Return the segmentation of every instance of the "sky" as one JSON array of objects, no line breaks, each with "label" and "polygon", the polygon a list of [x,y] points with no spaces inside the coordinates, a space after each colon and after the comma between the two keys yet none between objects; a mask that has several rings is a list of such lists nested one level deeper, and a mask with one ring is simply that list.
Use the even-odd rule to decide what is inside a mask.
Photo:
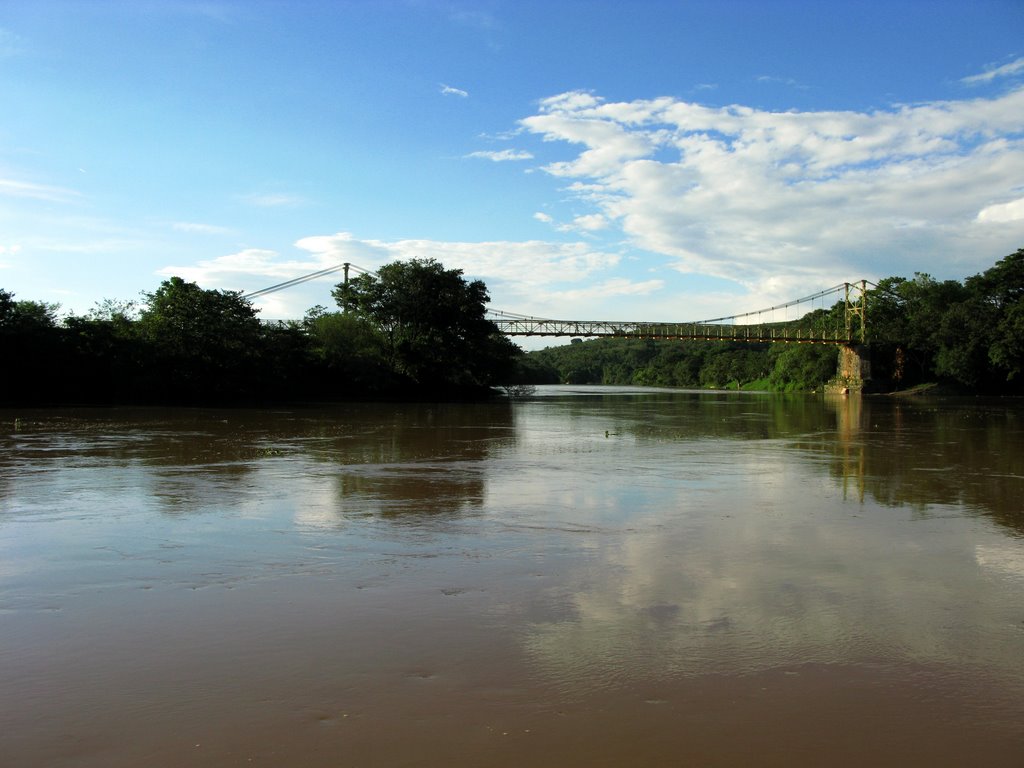
[{"label": "sky", "polygon": [[[964,279],[1024,246],[1024,3],[1020,0],[633,0],[381,0],[371,1],[3,0],[0,4],[0,287],[23,299],[59,303],[63,313],[87,314],[105,299],[137,301],[173,274],[208,288],[253,291],[346,261],[370,271],[392,260],[432,258],[488,285],[492,309],[555,319],[690,321],[760,309],[848,281],[927,273],[938,279]],[[313,305],[329,306],[337,274],[253,300],[265,319],[300,318]]]}]

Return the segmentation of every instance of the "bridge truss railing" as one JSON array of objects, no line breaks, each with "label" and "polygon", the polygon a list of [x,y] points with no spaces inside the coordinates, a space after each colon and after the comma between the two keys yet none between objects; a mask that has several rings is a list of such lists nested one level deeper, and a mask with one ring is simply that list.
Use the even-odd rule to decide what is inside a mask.
[{"label": "bridge truss railing", "polygon": [[[605,337],[667,340],[718,341],[761,343],[816,343],[847,346],[867,341],[866,323],[867,281],[844,283],[809,296],[762,310],[703,321],[676,323],[554,320],[494,311],[489,316],[501,333],[510,336]],[[843,307],[842,315],[835,317],[835,327],[824,327],[820,313],[815,317],[813,309],[825,309],[829,302]],[[783,310],[803,315],[803,321],[763,322],[766,317],[773,318]]]},{"label": "bridge truss railing", "polygon": [[821,330],[795,328],[787,324],[736,325],[716,324],[585,321],[563,321],[524,317],[511,318],[497,316],[490,318],[501,333],[511,336],[604,337],[667,340],[724,341],[759,343],[819,343],[846,345],[853,341],[843,329]]},{"label": "bridge truss railing", "polygon": [[[488,312],[488,317],[501,333],[510,336],[596,337],[677,340],[749,342],[754,343],[818,343],[838,345],[863,344],[867,342],[867,308],[868,286],[878,287],[865,280],[854,283],[844,283],[808,296],[761,310],[707,320],[679,323],[553,320],[493,310]],[[347,262],[307,274],[255,291],[243,294],[244,299],[253,299],[342,271],[345,285],[349,282],[350,272],[374,274],[368,270]],[[840,305],[844,307],[841,327],[825,328],[818,322],[774,322],[778,312],[787,311],[808,319],[814,310]]]}]

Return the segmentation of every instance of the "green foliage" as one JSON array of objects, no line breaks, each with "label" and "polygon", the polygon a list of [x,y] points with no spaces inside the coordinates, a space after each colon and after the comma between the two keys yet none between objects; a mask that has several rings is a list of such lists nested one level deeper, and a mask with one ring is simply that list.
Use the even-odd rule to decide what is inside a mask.
[{"label": "green foliage", "polygon": [[868,300],[869,323],[872,342],[878,347],[879,375],[891,375],[897,372],[886,367],[888,359],[894,356],[897,347],[903,352],[904,368],[896,378],[908,383],[932,379],[939,374],[939,358],[943,343],[944,334],[942,325],[949,308],[968,297],[963,285],[956,281],[937,282],[928,274],[917,272],[912,280],[899,277],[887,278],[880,281],[876,290],[872,291]]},{"label": "green foliage", "polygon": [[788,345],[775,345],[775,362],[769,378],[772,389],[776,391],[812,391],[821,388],[825,383],[836,375],[838,347],[815,344],[790,344]]},{"label": "green foliage", "polygon": [[145,304],[138,321],[139,335],[152,349],[155,360],[150,372],[156,374],[147,385],[173,399],[217,398],[245,392],[256,374],[261,330],[256,311],[240,292],[205,290],[179,277],[173,277],[161,283],[156,292],[145,294]]},{"label": "green foliage", "polygon": [[139,338],[133,323],[122,318],[104,319],[72,316],[65,320],[65,344],[69,348],[66,353],[70,369],[75,372],[76,385],[75,400],[116,402],[136,399],[140,383],[136,380],[139,372],[145,370],[148,359],[143,343]]},{"label": "green foliage", "polygon": [[325,313],[312,316],[308,314],[302,325],[310,337],[312,352],[328,367],[349,367],[356,364],[370,364],[375,365],[381,362],[382,341],[378,332],[370,323],[358,316],[340,313]]},{"label": "green foliage", "polygon": [[520,354],[515,358],[513,371],[508,377],[507,383],[517,385],[548,384],[560,384],[559,373],[554,367],[532,355]]},{"label": "green foliage", "polygon": [[127,301],[105,298],[95,304],[93,308],[87,315],[89,319],[115,321],[121,323],[129,323],[137,319],[139,307],[135,301]]},{"label": "green foliage", "polygon": [[14,376],[0,377],[0,402],[21,404],[59,402],[248,402],[269,399],[330,399],[345,397],[467,394],[492,381],[513,382],[524,355],[483,317],[486,291],[481,282],[466,283],[457,271],[445,270],[433,261],[386,267],[378,285],[363,280],[361,302],[350,314],[331,312],[321,306],[312,308],[301,322],[261,324],[251,304],[237,292],[207,290],[177,277],[162,282],[154,292],[143,294],[141,305],[106,299],[84,316],[71,316],[58,323],[56,306],[16,300],[12,293],[0,290],[0,341]]},{"label": "green foliage", "polygon": [[983,273],[966,279],[966,290],[970,295],[980,298],[1000,310],[1016,305],[1024,298],[1024,249],[1018,249],[1016,252],[1005,257]]},{"label": "green foliage", "polygon": [[184,281],[181,277],[173,277],[161,283],[156,292],[145,294],[146,302],[139,319],[141,331],[166,354],[177,357],[199,358],[205,362],[215,363],[219,359],[249,349],[260,331],[256,311],[238,292],[201,289],[196,283]]},{"label": "green foliage", "polygon": [[61,333],[57,318],[58,305],[16,299],[14,294],[0,289],[0,353],[3,357],[5,372],[0,378],[0,402],[48,400],[56,382],[62,374],[61,370],[63,354]]},{"label": "green foliage", "polygon": [[384,344],[379,331],[367,320],[354,314],[312,311],[307,313],[302,326],[309,339],[310,350],[322,373],[331,382],[330,387],[337,393],[346,392],[377,392],[387,389],[393,380],[385,360]]},{"label": "green foliage", "polygon": [[1019,249],[1014,253],[1002,259],[986,272],[968,279],[966,285],[975,300],[989,310],[986,315],[990,325],[988,337],[988,359],[1000,374],[1005,374],[1006,379],[1020,386],[1020,375],[1024,369],[1024,249]]},{"label": "green foliage", "polygon": [[[542,370],[555,373],[558,382],[574,384],[603,384],[728,389],[750,388],[754,384],[763,389],[793,390],[818,388],[835,375],[837,348],[820,345],[772,345],[718,342],[684,342],[604,338],[531,352],[527,356]],[[536,379],[533,383],[550,383],[549,379]]]},{"label": "green foliage", "polygon": [[57,314],[60,308],[59,304],[54,304],[25,300],[15,301],[15,294],[0,289],[0,331],[9,335],[18,334],[29,334],[55,328],[58,323]]},{"label": "green foliage", "polygon": [[1018,250],[981,274],[970,277],[963,283],[950,280],[939,283],[926,274],[917,274],[913,280],[892,277],[881,281],[869,298],[869,312],[874,350],[873,363],[877,374],[890,377],[905,386],[936,379],[970,391],[1010,393],[1024,392],[1021,374],[1024,364],[1024,250]]},{"label": "green foliage", "polygon": [[[519,385],[562,382],[705,388],[817,389],[836,372],[836,348],[823,345],[680,342],[611,338],[568,344],[524,355],[485,318],[486,287],[430,260],[387,265],[377,276],[361,276],[333,292],[349,312],[332,312],[318,305],[300,322],[260,324],[252,307],[239,293],[205,289],[176,277],[164,282],[140,304],[105,299],[85,316],[58,317],[58,305],[20,299],[0,289],[0,345],[6,366],[0,381],[0,402],[7,404],[301,400],[439,393],[493,384]],[[965,281],[937,281],[925,274],[887,278],[868,296],[868,326],[874,375],[905,387],[937,379],[968,391],[1024,395],[1024,250],[1019,250]],[[807,314],[791,326],[831,329],[843,326],[843,305]]]},{"label": "green foliage", "polygon": [[1000,370],[1006,372],[1007,381],[1020,382],[1020,375],[1024,369],[1024,298],[1018,298],[1011,303],[1005,305],[998,322],[988,351],[990,362]]},{"label": "green foliage", "polygon": [[407,262],[394,262],[381,267],[376,274],[362,273],[347,283],[339,284],[332,293],[339,306],[373,329],[380,354],[392,372],[422,386],[434,388],[444,385],[486,386],[511,373],[517,350],[485,316],[488,295],[485,284],[478,280],[467,282],[458,269],[445,269],[438,261],[414,259]]}]

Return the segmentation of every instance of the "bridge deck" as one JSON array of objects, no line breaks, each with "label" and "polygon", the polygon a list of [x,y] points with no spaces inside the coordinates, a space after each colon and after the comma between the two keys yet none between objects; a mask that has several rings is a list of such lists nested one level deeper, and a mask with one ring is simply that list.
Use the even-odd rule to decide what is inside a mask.
[{"label": "bridge deck", "polygon": [[492,319],[500,332],[509,336],[604,337],[666,340],[723,341],[758,343],[817,343],[845,346],[854,342],[844,330],[819,330],[795,328],[781,324],[737,325],[684,323],[680,324],[662,323],[587,321],[564,321],[525,318],[521,319]]}]

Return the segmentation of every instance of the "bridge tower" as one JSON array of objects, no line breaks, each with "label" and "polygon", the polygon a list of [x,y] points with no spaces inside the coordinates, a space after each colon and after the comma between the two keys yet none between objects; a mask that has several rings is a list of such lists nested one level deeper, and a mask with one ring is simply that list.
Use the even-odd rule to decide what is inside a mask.
[{"label": "bridge tower", "polygon": [[845,327],[848,343],[840,347],[837,389],[851,391],[862,391],[865,382],[871,379],[870,349],[868,345],[867,324],[867,282],[863,280],[858,283],[845,283]]}]

